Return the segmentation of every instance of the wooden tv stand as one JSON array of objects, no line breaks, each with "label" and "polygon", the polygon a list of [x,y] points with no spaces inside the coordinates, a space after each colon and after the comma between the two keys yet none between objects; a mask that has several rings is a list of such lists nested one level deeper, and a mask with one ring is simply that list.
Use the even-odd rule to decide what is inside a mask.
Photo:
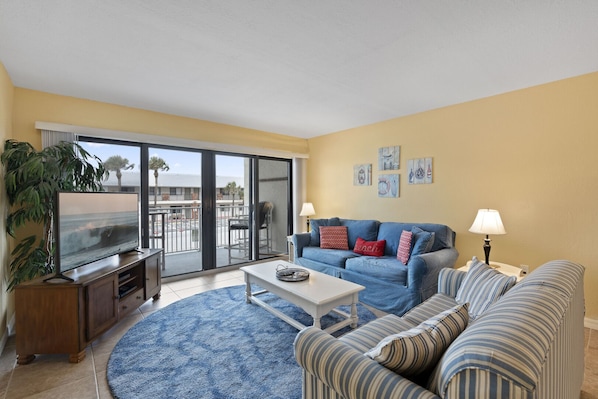
[{"label": "wooden tv stand", "polygon": [[73,282],[57,278],[48,280],[47,276],[23,283],[15,287],[16,351],[18,364],[27,364],[34,360],[36,354],[49,354],[64,353],[69,354],[69,361],[76,364],[85,358],[85,348],[95,339],[151,298],[155,300],[160,298],[162,249],[143,249],[138,252],[131,252],[103,259],[64,273],[65,276],[72,278]]}]

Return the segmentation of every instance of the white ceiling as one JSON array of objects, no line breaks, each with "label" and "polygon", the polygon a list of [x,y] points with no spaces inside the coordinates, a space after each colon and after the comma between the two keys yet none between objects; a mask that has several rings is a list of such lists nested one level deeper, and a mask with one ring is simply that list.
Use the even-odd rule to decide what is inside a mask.
[{"label": "white ceiling", "polygon": [[176,0],[0,0],[0,60],[5,66],[15,86],[218,122],[299,137],[308,138],[591,72],[598,71],[598,0],[359,0]]}]

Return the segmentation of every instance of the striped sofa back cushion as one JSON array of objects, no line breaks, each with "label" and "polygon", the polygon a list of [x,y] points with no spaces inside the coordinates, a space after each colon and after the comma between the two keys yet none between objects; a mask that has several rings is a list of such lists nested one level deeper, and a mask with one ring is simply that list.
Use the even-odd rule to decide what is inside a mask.
[{"label": "striped sofa back cushion", "polygon": [[[429,389],[441,397],[459,397],[464,392],[471,390],[471,384],[478,381],[480,392],[489,392],[488,397],[506,397],[537,398],[537,389],[543,375],[545,375],[546,359],[562,324],[570,309],[576,290],[583,289],[583,266],[564,261],[552,261],[540,267],[510,290],[464,331],[451,345],[440,360],[429,381]],[[583,339],[583,322],[577,328],[581,330]],[[583,367],[583,352],[580,360]]]}]

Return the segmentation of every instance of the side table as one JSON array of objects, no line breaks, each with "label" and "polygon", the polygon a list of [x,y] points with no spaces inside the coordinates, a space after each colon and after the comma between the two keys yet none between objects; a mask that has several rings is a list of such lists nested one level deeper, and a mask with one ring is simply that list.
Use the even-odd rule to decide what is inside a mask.
[{"label": "side table", "polygon": [[[288,260],[290,263],[294,263],[294,248],[293,241],[292,239],[293,235],[289,235],[288,237],[287,235],[287,244],[288,256]],[[300,234],[304,234],[308,232],[300,232],[302,233],[297,233]]]},{"label": "side table", "polygon": [[[521,281],[525,276],[520,268],[516,267],[517,266],[510,265],[503,263],[490,261],[490,266],[499,272],[506,275],[511,276],[517,276],[517,282]],[[468,271],[472,261],[468,261],[465,265],[457,269],[463,271]]]}]

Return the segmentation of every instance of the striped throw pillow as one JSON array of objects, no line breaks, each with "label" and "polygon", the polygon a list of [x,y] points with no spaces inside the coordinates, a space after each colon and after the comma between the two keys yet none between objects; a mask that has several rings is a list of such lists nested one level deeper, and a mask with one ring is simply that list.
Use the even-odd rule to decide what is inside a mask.
[{"label": "striped throw pillow", "polygon": [[404,376],[414,376],[429,370],[434,366],[451,343],[466,327],[469,320],[467,304],[455,306],[423,322],[419,325],[409,330],[389,336],[380,341],[376,347],[364,354],[391,370]]},{"label": "striped throw pillow", "polygon": [[348,243],[347,226],[322,226],[319,228],[320,232],[320,247],[328,249],[341,249],[348,250]]},{"label": "striped throw pillow", "polygon": [[459,289],[455,298],[459,304],[469,303],[469,314],[471,319],[474,320],[483,314],[491,304],[497,300],[511,288],[516,284],[516,277],[504,275],[486,264],[473,257],[470,267]]},{"label": "striped throw pillow", "polygon": [[413,233],[411,231],[407,231],[403,230],[401,234],[397,255],[397,259],[405,265],[407,264],[411,254],[412,242]]}]

